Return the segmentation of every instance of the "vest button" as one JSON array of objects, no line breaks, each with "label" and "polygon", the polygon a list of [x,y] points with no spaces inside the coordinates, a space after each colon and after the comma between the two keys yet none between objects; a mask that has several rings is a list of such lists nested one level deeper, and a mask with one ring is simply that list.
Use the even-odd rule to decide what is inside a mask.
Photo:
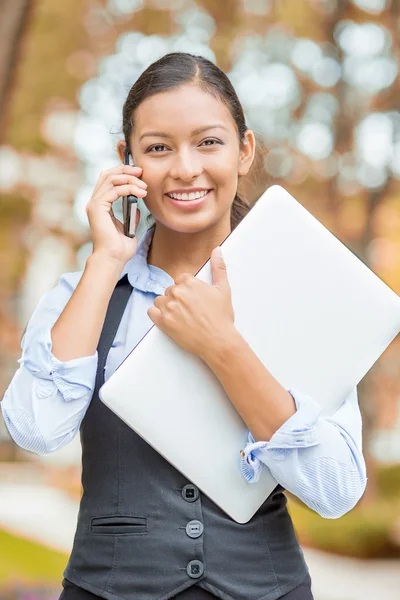
[{"label": "vest button", "polygon": [[200,521],[196,520],[191,520],[186,526],[186,532],[189,537],[195,539],[199,537],[203,534],[204,528],[203,524]]},{"label": "vest button", "polygon": [[193,579],[197,579],[201,577],[203,575],[204,571],[204,566],[202,562],[198,560],[193,560],[188,563],[187,568],[187,572],[189,576]]},{"label": "vest button", "polygon": [[188,484],[183,487],[182,492],[182,496],[185,501],[189,502],[193,502],[197,500],[199,496],[199,492],[197,488],[192,484]]}]

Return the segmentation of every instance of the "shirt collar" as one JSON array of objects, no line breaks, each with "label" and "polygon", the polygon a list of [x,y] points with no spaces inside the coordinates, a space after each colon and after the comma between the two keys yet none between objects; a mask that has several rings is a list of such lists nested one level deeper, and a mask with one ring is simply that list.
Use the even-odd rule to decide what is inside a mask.
[{"label": "shirt collar", "polygon": [[174,282],[171,276],[163,270],[153,265],[148,265],[147,260],[148,252],[153,236],[155,229],[155,224],[144,233],[144,234],[139,242],[137,250],[134,256],[127,262],[121,275],[120,280],[126,273],[132,287],[144,292],[150,292],[161,295],[169,285],[173,285]]}]

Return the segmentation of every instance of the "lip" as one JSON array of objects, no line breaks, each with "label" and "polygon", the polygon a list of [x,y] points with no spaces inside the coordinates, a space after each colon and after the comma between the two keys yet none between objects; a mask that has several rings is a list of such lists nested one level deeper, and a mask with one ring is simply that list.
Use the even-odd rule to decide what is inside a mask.
[{"label": "lip", "polygon": [[197,188],[193,187],[193,188],[182,189],[172,190],[169,191],[165,194],[169,194],[173,193],[176,194],[181,194],[185,193],[189,194],[190,193],[201,192],[209,190],[211,190],[211,188]]},{"label": "lip", "polygon": [[[188,210],[196,208],[202,204],[208,199],[210,195],[213,190],[211,188],[206,195],[198,199],[190,200],[177,200],[170,198],[167,193],[165,195],[171,203],[180,208],[184,210]],[[203,190],[198,190],[201,191]]]}]

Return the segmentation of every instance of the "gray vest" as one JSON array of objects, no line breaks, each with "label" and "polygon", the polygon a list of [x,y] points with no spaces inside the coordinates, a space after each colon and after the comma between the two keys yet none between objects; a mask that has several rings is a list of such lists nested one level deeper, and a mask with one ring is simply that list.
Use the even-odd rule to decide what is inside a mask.
[{"label": "gray vest", "polygon": [[93,396],[81,426],[83,490],[73,548],[64,576],[76,585],[108,600],[167,600],[190,586],[197,585],[225,600],[275,600],[297,587],[307,575],[308,570],[295,535],[282,487],[278,486],[248,524],[238,524],[232,520],[100,401],[98,391],[104,381],[105,363],[132,289],[125,275],[118,283],[111,298],[98,346],[98,368]]}]

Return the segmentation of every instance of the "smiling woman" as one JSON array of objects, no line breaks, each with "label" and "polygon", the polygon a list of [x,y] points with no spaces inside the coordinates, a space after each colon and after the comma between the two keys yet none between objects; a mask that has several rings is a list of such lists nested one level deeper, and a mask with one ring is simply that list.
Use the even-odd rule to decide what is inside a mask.
[{"label": "smiling woman", "polygon": [[[240,600],[312,600],[310,577],[287,510],[284,486],[324,517],[339,517],[355,505],[365,488],[365,467],[361,450],[361,423],[356,393],[351,394],[333,418],[322,419],[318,403],[298,392],[288,391],[275,380],[235,328],[229,279],[219,246],[250,208],[237,195],[239,178],[247,174],[255,156],[254,132],[247,128],[240,102],[227,76],[209,60],[184,53],[172,53],[152,64],[132,86],[123,109],[123,139],[116,146],[122,164],[127,149],[138,166],[121,165],[101,173],[87,208],[94,247],[83,272],[63,275],[58,286],[43,298],[27,327],[20,366],[3,399],[2,410],[11,435],[22,447],[44,455],[68,443],[80,429],[82,443],[83,491],[74,545],[65,573],[63,600],[92,600],[99,597],[129,600],[207,599]],[[256,483],[265,463],[279,484],[248,524],[235,523],[100,401],[99,389],[154,323],[182,348],[200,357],[214,373],[249,429],[249,441],[238,460],[238,470],[249,483]],[[118,198],[131,194],[143,199],[155,220],[140,242],[124,235],[123,224],[115,218],[112,208]],[[193,276],[211,255],[213,285],[208,285]]]},{"label": "smiling woman", "polygon": [[[170,181],[164,181],[168,191],[188,193],[192,191],[194,177],[197,188],[214,191],[213,202],[217,202],[216,193],[219,194],[220,211],[224,211],[231,215],[231,228],[235,227],[249,210],[249,205],[240,198],[237,190],[238,178],[247,173],[254,159],[255,143],[253,132],[247,128],[242,107],[235,91],[226,75],[211,62],[204,58],[181,53],[171,53],[147,68],[132,87],[123,107],[123,130],[126,144],[131,151],[137,164],[144,166],[143,178],[153,185],[159,178],[163,170],[170,169]],[[182,189],[177,189],[173,179],[182,174],[182,169],[187,182]],[[218,190],[211,178],[218,173]],[[150,157],[156,159],[162,158],[161,164],[151,162]],[[203,172],[203,176],[196,175],[196,168]],[[148,209],[154,210],[147,197]]]}]

